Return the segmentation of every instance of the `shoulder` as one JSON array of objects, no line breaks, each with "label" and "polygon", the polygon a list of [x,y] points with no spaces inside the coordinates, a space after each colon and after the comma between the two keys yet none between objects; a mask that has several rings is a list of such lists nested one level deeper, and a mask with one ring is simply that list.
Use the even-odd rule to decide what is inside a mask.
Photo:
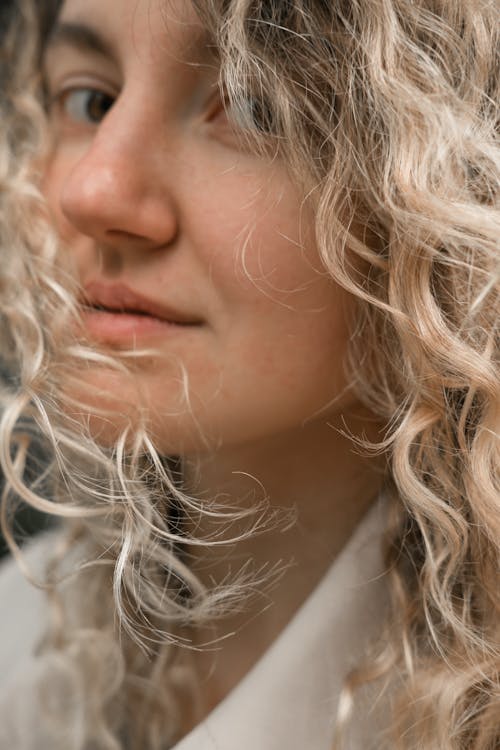
[{"label": "shoulder", "polygon": [[[16,561],[7,557],[0,565],[0,686],[4,686],[14,674],[26,667],[34,652],[37,642],[44,630],[47,618],[46,594],[31,584],[25,577]],[[47,559],[53,546],[56,532],[41,534],[22,549],[27,563],[36,575],[42,573]]]}]

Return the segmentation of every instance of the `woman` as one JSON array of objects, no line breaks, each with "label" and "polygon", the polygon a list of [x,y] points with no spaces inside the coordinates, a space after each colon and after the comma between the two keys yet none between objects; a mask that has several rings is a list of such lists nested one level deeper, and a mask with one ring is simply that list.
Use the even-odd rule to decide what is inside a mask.
[{"label": "woman", "polygon": [[[13,378],[3,394],[2,464],[10,489],[3,498],[3,526],[12,550],[29,574],[38,579],[39,561],[52,560],[41,583],[48,591],[50,620],[36,657],[5,691],[2,747],[127,748],[326,748],[332,746],[486,750],[499,743],[498,550],[500,519],[495,471],[499,401],[497,319],[498,151],[494,143],[498,70],[495,10],[491,2],[379,0],[375,2],[120,0],[67,0],[37,19],[26,5],[7,41],[15,65],[4,107],[2,312]],[[19,550],[9,521],[19,501],[62,519],[61,528],[26,556]],[[40,440],[54,459],[33,487],[23,478],[23,463]]]}]

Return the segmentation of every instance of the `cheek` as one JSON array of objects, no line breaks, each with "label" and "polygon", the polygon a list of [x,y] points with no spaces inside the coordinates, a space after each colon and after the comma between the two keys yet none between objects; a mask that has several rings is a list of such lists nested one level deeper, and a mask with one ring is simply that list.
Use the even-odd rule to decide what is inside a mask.
[{"label": "cheek", "polygon": [[216,191],[206,192],[203,212],[198,211],[198,221],[192,232],[197,238],[196,245],[216,289],[222,293],[225,302],[237,305],[267,305],[271,303],[299,309],[314,300],[318,285],[325,273],[315,246],[313,216],[302,206],[299,198],[282,173],[264,181],[260,175],[243,174],[238,177],[225,178],[218,181]]},{"label": "cheek", "polygon": [[219,307],[217,318],[218,364],[217,392],[205,401],[212,410],[212,418],[219,424],[219,432],[227,436],[235,429],[245,428],[257,435],[260,429],[282,429],[301,422],[330,401],[345,387],[344,363],[349,337],[350,298],[328,275],[322,265],[314,241],[314,218],[301,205],[300,199],[290,186],[283,190],[284,176],[280,175],[267,189],[262,189],[262,181],[228,179],[219,181],[217,195],[206,193],[204,219],[197,224],[206,230],[197,239],[198,252],[203,255],[206,273],[216,291]]}]

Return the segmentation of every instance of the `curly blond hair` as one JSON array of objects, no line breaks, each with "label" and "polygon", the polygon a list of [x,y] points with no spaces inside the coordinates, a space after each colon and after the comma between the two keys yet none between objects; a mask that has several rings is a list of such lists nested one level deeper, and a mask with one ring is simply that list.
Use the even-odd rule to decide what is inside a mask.
[{"label": "curly blond hair", "polygon": [[[386,635],[369,660],[349,675],[337,710],[338,744],[355,712],[356,690],[369,681],[392,688],[391,722],[379,745],[408,750],[494,750],[500,744],[500,648],[498,428],[500,421],[500,392],[498,372],[499,254],[497,106],[500,92],[498,8],[493,0],[195,0],[199,14],[211,32],[220,58],[220,81],[232,109],[250,126],[246,135],[254,150],[275,148],[315,205],[317,243],[330,275],[357,299],[358,313],[347,365],[360,399],[386,423],[386,433],[380,444],[356,439],[359,447],[387,455],[387,490],[393,501],[386,545],[392,602]],[[57,263],[57,241],[49,229],[32,164],[43,149],[44,117],[36,71],[39,52],[39,22],[26,2],[4,50],[16,60],[3,110],[0,166],[2,267],[0,271],[1,307],[11,370],[19,375],[2,392],[1,463],[8,481],[2,504],[2,524],[15,555],[22,558],[8,524],[19,501],[66,519],[68,540],[57,557],[67,571],[67,549],[78,541],[86,563],[65,594],[55,587],[57,559],[48,585],[55,615],[45,647],[48,670],[70,686],[85,710],[81,737],[106,748],[118,748],[125,732],[131,748],[159,749],[174,741],[179,720],[176,696],[189,678],[178,649],[186,622],[207,621],[239,602],[244,580],[210,592],[203,589],[190,569],[185,547],[202,542],[183,533],[182,516],[205,511],[179,488],[174,466],[159,457],[146,431],[138,431],[133,444],[123,435],[114,451],[103,450],[72,420],[61,382],[74,372],[75,362],[102,361],[114,367],[126,366],[64,339],[50,323],[56,313],[60,322],[75,314],[71,290]],[[42,436],[51,451],[50,488],[29,487],[23,479],[23,467],[32,442]],[[214,504],[209,510],[229,522],[240,516]],[[125,634],[119,643],[112,625],[118,611]],[[130,724],[127,705],[143,706]],[[75,592],[85,590],[84,609]]]}]

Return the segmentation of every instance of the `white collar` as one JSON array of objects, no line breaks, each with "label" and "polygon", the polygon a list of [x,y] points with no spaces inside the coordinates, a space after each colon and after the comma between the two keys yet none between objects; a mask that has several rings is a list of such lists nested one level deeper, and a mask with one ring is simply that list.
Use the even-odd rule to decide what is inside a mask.
[{"label": "white collar", "polygon": [[[245,677],[209,715],[175,746],[175,750],[293,750],[327,750],[331,745],[336,705],[345,676],[362,656],[367,643],[379,630],[386,607],[386,585],[380,548],[380,536],[385,525],[386,503],[376,502],[318,585],[276,640]],[[364,712],[364,717],[356,717],[356,747],[367,747],[362,737],[370,736],[370,717]]]}]

